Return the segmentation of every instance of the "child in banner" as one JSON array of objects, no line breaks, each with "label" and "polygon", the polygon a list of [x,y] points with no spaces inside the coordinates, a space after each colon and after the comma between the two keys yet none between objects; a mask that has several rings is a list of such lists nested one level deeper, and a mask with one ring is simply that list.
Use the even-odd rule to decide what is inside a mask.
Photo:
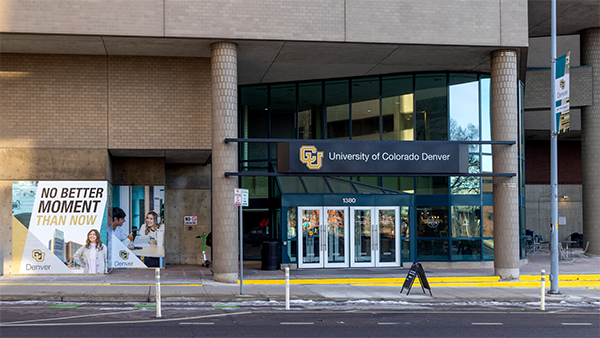
[{"label": "child in banner", "polygon": [[77,251],[73,257],[75,261],[78,264],[84,267],[84,273],[96,274],[98,273],[103,274],[107,273],[107,247],[102,242],[98,230],[93,229],[88,232],[86,244],[77,250]]}]

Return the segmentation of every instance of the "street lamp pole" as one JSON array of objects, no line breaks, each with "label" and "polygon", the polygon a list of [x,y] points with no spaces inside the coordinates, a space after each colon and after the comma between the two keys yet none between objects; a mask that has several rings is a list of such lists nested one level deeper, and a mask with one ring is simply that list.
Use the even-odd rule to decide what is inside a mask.
[{"label": "street lamp pole", "polygon": [[558,261],[559,257],[558,242],[558,173],[557,156],[557,139],[558,135],[557,131],[556,112],[556,100],[555,96],[556,82],[556,0],[552,0],[551,7],[551,236],[551,247],[552,251],[551,256],[551,288],[549,293],[554,294],[560,293],[558,288],[559,274]]}]

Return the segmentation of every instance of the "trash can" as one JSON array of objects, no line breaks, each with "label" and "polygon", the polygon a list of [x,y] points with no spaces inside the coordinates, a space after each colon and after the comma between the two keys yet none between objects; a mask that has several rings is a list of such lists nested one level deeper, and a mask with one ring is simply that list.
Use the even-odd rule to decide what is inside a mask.
[{"label": "trash can", "polygon": [[261,270],[278,270],[278,241],[263,241],[261,251],[261,260],[262,264],[261,266]]}]

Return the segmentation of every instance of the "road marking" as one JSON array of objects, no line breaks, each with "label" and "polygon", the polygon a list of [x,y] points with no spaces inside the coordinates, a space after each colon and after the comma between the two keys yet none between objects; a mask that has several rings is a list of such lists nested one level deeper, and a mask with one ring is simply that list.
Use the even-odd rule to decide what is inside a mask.
[{"label": "road marking", "polygon": [[65,305],[58,304],[56,305],[49,306],[49,308],[76,308],[82,305],[82,304]]},{"label": "road marking", "polygon": [[470,323],[473,325],[495,325],[500,326],[504,324],[502,323]]},{"label": "road marking", "polygon": [[216,323],[213,322],[205,322],[193,323],[187,322],[178,323],[181,325],[212,325]]},{"label": "road marking", "polygon": [[382,322],[378,323],[378,325],[396,325],[399,323],[393,322]]},{"label": "road marking", "polygon": [[572,326],[585,326],[594,325],[591,323],[561,323],[561,325]]},{"label": "road marking", "polygon": [[315,323],[311,322],[280,322],[280,325],[312,325]]},{"label": "road marking", "polygon": [[[57,323],[30,323],[33,321],[16,322],[4,323],[0,323],[0,327],[29,326],[75,326],[98,325],[131,324],[154,323],[158,322],[190,320],[208,318],[229,316],[251,314],[251,310],[246,312],[229,313],[223,314],[207,315],[191,317],[186,317],[174,318],[164,319],[166,318],[144,320],[126,321],[95,322],[79,322]],[[42,319],[45,320],[59,320],[64,319],[70,317],[64,317],[62,318],[56,318]]]}]

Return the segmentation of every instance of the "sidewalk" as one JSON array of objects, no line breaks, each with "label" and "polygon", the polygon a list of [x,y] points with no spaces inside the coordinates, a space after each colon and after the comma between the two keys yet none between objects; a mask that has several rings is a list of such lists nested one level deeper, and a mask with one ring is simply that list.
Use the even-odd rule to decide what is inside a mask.
[{"label": "sidewalk", "polygon": [[[425,295],[417,279],[408,295],[406,290],[399,294],[409,269],[390,268],[378,269],[310,269],[290,271],[291,300],[321,302],[367,301],[388,301],[418,303],[521,302],[540,302],[540,270],[545,269],[548,276],[550,272],[550,256],[547,252],[528,256],[528,264],[521,267],[521,277],[519,281],[499,281],[498,277],[493,275],[493,269],[425,269],[433,297],[427,289]],[[155,302],[155,269],[117,269],[106,275],[94,275],[0,276],[0,301],[32,300],[37,301],[86,302]],[[161,293],[163,302],[230,302],[253,301],[284,301],[284,271],[260,271],[260,262],[245,262],[244,267],[244,294],[240,296],[240,285],[218,283],[213,280],[210,270],[190,265],[169,266],[161,271]],[[559,295],[548,295],[545,300],[549,304],[558,303],[600,306],[600,258],[580,258],[572,262],[561,261],[559,265]],[[546,277],[546,289],[550,289],[550,280]]]}]

